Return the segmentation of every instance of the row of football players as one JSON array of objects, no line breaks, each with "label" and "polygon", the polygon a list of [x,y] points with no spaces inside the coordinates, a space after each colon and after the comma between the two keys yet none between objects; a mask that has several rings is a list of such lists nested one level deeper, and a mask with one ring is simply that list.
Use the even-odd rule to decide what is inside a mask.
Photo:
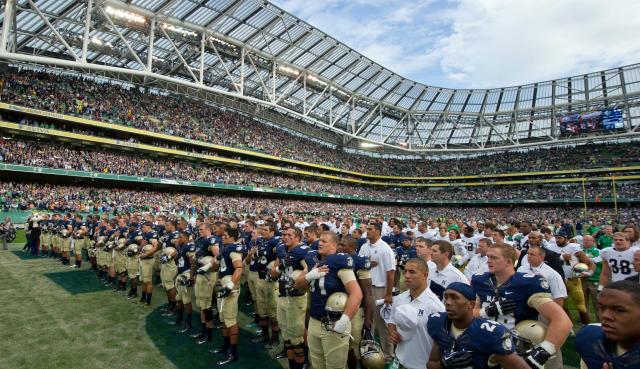
[{"label": "row of football players", "polygon": [[[292,311],[300,314],[300,310],[305,310],[307,303],[306,299],[301,299],[304,295],[302,288],[304,285],[303,279],[301,275],[305,275],[304,280],[319,281],[317,284],[320,291],[320,296],[326,296],[329,304],[323,304],[316,306],[316,316],[322,327],[321,332],[326,339],[335,338],[333,333],[343,332],[342,339],[347,338],[347,345],[349,334],[345,327],[351,323],[355,326],[358,326],[357,318],[364,314],[366,324],[364,324],[365,329],[359,333],[360,329],[351,330],[351,335],[355,337],[360,337],[362,333],[366,338],[370,338],[371,332],[371,310],[377,311],[371,307],[371,302],[362,305],[370,308],[364,309],[363,314],[354,313],[353,309],[349,309],[349,301],[354,293],[349,293],[345,296],[341,295],[327,295],[326,291],[321,290],[326,287],[326,280],[327,276],[324,269],[309,269],[309,263],[306,263],[306,254],[308,251],[318,253],[324,248],[318,246],[318,251],[313,251],[307,246],[300,244],[302,236],[298,230],[292,229],[297,237],[294,237],[295,242],[290,242],[292,245],[296,243],[300,246],[294,246],[291,250],[295,250],[300,247],[297,253],[305,256],[298,256],[298,267],[287,265],[287,258],[294,258],[290,264],[296,264],[295,255],[294,251],[292,255],[282,254],[282,258],[279,258],[278,249],[283,249],[290,232],[289,230],[284,230],[280,240],[276,237],[277,229],[273,223],[262,227],[262,237],[259,238],[250,236],[252,224],[245,225],[244,244],[252,246],[246,257],[240,259],[240,265],[246,261],[249,267],[249,285],[256,299],[256,308],[262,330],[262,336],[256,340],[257,342],[264,341],[268,341],[269,323],[271,321],[272,335],[276,337],[282,335],[285,342],[285,354],[289,357],[291,366],[294,367],[298,362],[303,363],[305,354],[304,345],[305,332],[304,325],[302,327],[292,328],[292,332],[303,331],[302,337],[297,336],[293,338],[287,335],[287,329],[282,333],[283,327],[296,326],[297,322],[304,322],[304,319],[299,319],[299,316],[292,320],[286,320],[286,311]],[[527,323],[529,327],[541,328],[537,323],[526,322],[528,316],[532,317],[539,314],[546,319],[550,327],[548,331],[555,331],[555,337],[552,333],[550,339],[539,341],[536,347],[520,352],[530,364],[543,364],[551,356],[557,352],[559,352],[559,348],[564,339],[562,333],[566,327],[566,321],[562,322],[565,326],[564,328],[559,321],[559,316],[568,321],[565,314],[552,311],[555,304],[548,305],[544,289],[549,287],[547,283],[543,278],[538,280],[531,275],[521,274],[517,273],[504,280],[514,282],[512,283],[497,283],[499,287],[491,286],[496,283],[495,281],[501,279],[495,274],[496,268],[492,272],[491,263],[486,263],[490,273],[494,273],[494,281],[490,278],[485,281],[485,292],[478,292],[479,295],[478,302],[482,301],[482,309],[478,308],[474,309],[482,316],[498,319],[502,316],[505,319],[501,322],[510,328],[515,328],[515,323],[525,320],[525,324],[521,324],[521,329],[527,329]],[[475,281],[481,277],[486,277],[486,275],[474,278],[474,289],[465,288],[459,283],[448,281],[445,275],[447,267],[449,263],[445,263],[446,259],[450,259],[453,254],[451,245],[445,241],[437,241],[435,247],[425,247],[425,239],[417,243],[420,256],[428,260],[431,255],[434,259],[424,263],[419,262],[419,258],[405,259],[401,261],[401,266],[402,270],[401,277],[404,277],[403,287],[410,290],[404,294],[412,296],[407,302],[411,304],[414,299],[419,302],[421,293],[433,293],[428,290],[423,290],[415,296],[416,291],[420,292],[420,288],[416,288],[416,281],[421,279],[414,276],[424,274],[425,287],[427,282],[427,276],[430,276],[430,290],[435,291],[439,296],[430,300],[434,303],[431,309],[397,309],[402,303],[402,295],[398,296],[393,300],[392,311],[386,322],[389,328],[389,334],[391,341],[397,345],[395,352],[401,366],[413,367],[414,361],[411,357],[415,357],[417,346],[409,350],[405,348],[411,340],[402,340],[399,329],[394,329],[395,324],[391,323],[396,318],[399,320],[398,325],[404,324],[403,328],[406,335],[410,335],[421,324],[416,324],[413,328],[411,324],[405,324],[416,320],[412,316],[418,316],[424,319],[428,319],[429,311],[437,312],[445,310],[443,307],[439,306],[434,302],[444,300],[447,307],[446,312],[450,313],[449,305],[448,301],[457,299],[466,294],[466,297],[475,296],[475,291],[478,291],[478,286],[482,287],[483,284]],[[171,261],[177,261],[178,269],[180,264],[184,264],[184,258],[175,258],[178,254],[177,250],[172,250],[171,244],[178,246],[181,251],[183,245],[177,239],[173,243],[170,238],[167,244],[167,238],[163,236],[162,241],[165,251],[163,251],[162,264],[163,283],[167,289],[169,298],[171,302],[171,291],[176,287],[180,290],[180,285],[186,285],[188,289],[191,282],[197,285],[198,275],[205,275],[209,270],[206,263],[202,267],[195,270],[196,274],[194,283],[190,273],[188,277],[182,273],[175,273],[184,277],[177,277],[178,282],[177,286],[165,282],[167,280],[165,271],[166,265],[172,265]],[[146,262],[154,252],[145,254],[145,247],[147,252],[151,250],[148,246],[153,244],[153,238],[148,238],[151,231],[152,224],[146,223],[142,228],[143,235],[136,235],[131,240],[136,241],[140,241],[143,250],[143,254],[139,256],[141,264],[147,263],[150,264],[149,268],[140,267],[143,284],[147,279],[150,284],[150,277],[144,278],[147,270],[153,270],[152,262]],[[491,242],[480,242],[479,254],[491,261],[491,251],[500,250],[500,253],[504,259],[509,260],[513,259],[513,263],[510,264],[512,268],[517,258],[517,253],[514,252],[511,258],[511,251],[516,251],[512,248],[506,247],[501,248],[493,246]],[[367,275],[371,275],[374,271],[365,272],[368,268],[357,268],[355,275],[358,282],[360,293],[365,295],[364,301],[371,301],[371,293],[367,294],[367,292],[372,292],[376,286],[370,287],[362,285],[361,279],[367,280],[371,278],[358,278]],[[360,251],[364,254],[369,253],[378,247],[383,245],[379,239],[379,231],[374,226],[367,229],[369,239],[366,246]],[[462,360],[460,355],[466,356],[456,352],[451,346],[448,353],[450,361],[444,360],[446,357],[441,358],[446,367],[458,367],[456,363],[460,363],[475,355],[467,355],[466,359]],[[207,322],[203,328],[204,335],[199,340],[210,337],[210,329],[209,325],[210,317],[207,311],[207,303],[201,300],[198,304],[204,312],[203,321]],[[237,292],[232,289],[238,286],[239,277],[233,284],[226,283],[220,284],[221,298],[223,302],[228,298],[228,293]],[[376,361],[375,346],[367,342],[368,351],[362,353],[366,363],[371,367]],[[529,278],[536,283],[529,283],[529,288],[524,291],[517,288],[513,291],[499,291],[506,288],[511,284],[518,286],[518,276],[522,276],[520,280],[525,281]],[[346,237],[337,246],[346,247],[350,254],[354,254],[356,247],[356,240]],[[349,269],[358,264],[359,257],[355,255],[351,255],[353,256],[344,258],[344,262],[347,267],[341,269]],[[184,303],[184,297],[178,292],[177,301],[183,301],[182,304],[178,303],[178,320],[181,320],[184,315],[184,311],[185,305],[191,305]],[[230,328],[227,337],[230,337],[228,347],[223,347],[222,351],[229,350],[233,347],[233,336],[237,336],[237,332]],[[270,278],[278,276],[278,269],[286,272],[279,274],[286,277],[280,277],[280,284],[272,283]],[[495,330],[497,325],[484,324],[478,320],[480,329],[491,329]],[[172,227],[171,221],[167,227],[170,234],[175,232],[180,227],[180,223],[177,223]],[[222,233],[221,236],[227,236],[224,230],[229,226],[221,224],[216,227],[217,233]],[[197,240],[210,238],[211,236],[204,225],[206,229],[199,229],[204,235],[200,235]],[[100,245],[105,244],[105,240],[99,238],[104,236],[104,232],[98,229],[97,244]],[[331,348],[340,347],[340,341],[329,340],[327,348]],[[343,357],[334,355],[336,351],[330,350],[331,354],[327,355],[328,360],[337,359],[342,360]],[[150,302],[150,292],[148,288],[144,288],[143,295],[147,303]],[[127,247],[129,254],[135,255],[136,244],[132,243]],[[510,367],[509,360],[515,360],[513,355],[506,355],[504,360],[508,360],[503,364],[507,367]],[[109,269],[112,268],[109,264],[114,261],[109,261],[105,264],[104,261],[97,263],[103,268]],[[501,335],[502,341],[499,341],[503,347],[510,347],[510,341],[506,340]],[[324,232],[320,238],[320,244],[322,244],[322,237],[335,236],[335,234],[330,232]],[[341,280],[344,286],[349,286],[350,280],[342,280],[339,272],[336,277]],[[354,362],[356,357],[358,356],[356,352],[352,352],[350,361]],[[414,340],[421,344],[429,341],[428,335],[425,340]],[[357,340],[353,340],[352,344],[352,348],[358,348]],[[312,318],[314,315],[314,304],[312,303],[310,307]],[[202,263],[203,255],[194,255]],[[362,265],[366,266],[367,258],[360,260]],[[446,291],[450,287],[456,289],[456,293]],[[466,299],[477,306],[476,299]],[[219,309],[221,317],[224,315],[224,308]],[[277,339],[272,339],[270,343],[273,345],[277,343]],[[224,243],[214,241],[214,245],[224,245]],[[374,260],[373,263],[374,270],[379,262]],[[503,358],[499,355],[493,358],[499,361]],[[237,313],[237,295],[234,303]],[[208,295],[208,288],[203,291],[206,297]],[[218,266],[218,276],[220,277],[220,267],[223,263]],[[120,242],[118,237],[118,244],[126,245],[126,242]],[[198,301],[198,288],[196,288],[196,300]],[[309,331],[313,330],[313,325],[308,325]],[[331,310],[331,306],[338,306],[338,309]],[[414,310],[423,313],[410,314]],[[439,277],[443,277],[441,284],[438,283]],[[211,288],[211,295],[213,295],[214,282]],[[292,300],[298,303],[294,303],[293,310],[291,304]],[[229,355],[237,358],[237,350],[235,354]],[[529,311],[524,313],[517,311],[522,310]],[[315,350],[311,349],[311,358]],[[481,352],[480,348],[476,348],[475,351]],[[441,350],[434,350],[434,355]],[[529,297],[524,298],[520,296],[522,294]],[[334,244],[339,243],[336,237]],[[536,284],[537,282],[541,286],[536,288]],[[516,295],[511,298],[506,297],[510,295]],[[438,345],[438,337],[434,337]],[[182,228],[185,228],[186,223],[183,223]],[[346,287],[344,292],[350,292]],[[473,364],[475,368],[480,364]],[[235,320],[228,322],[229,323],[235,323]],[[112,249],[114,250],[120,246],[116,246]],[[104,251],[111,248],[105,247]],[[376,259],[373,254],[371,259]],[[223,268],[226,269],[226,261]],[[443,268],[441,264],[447,264]],[[429,365],[435,365],[431,361]],[[313,346],[310,341],[309,347]],[[309,273],[304,274],[307,269]],[[188,309],[188,316],[191,309]],[[108,223],[105,228],[109,228]],[[238,240],[238,236],[233,240]],[[348,244],[352,244],[350,249]],[[373,253],[377,254],[377,249]],[[195,262],[190,264],[195,266]],[[252,278],[254,273],[256,278]],[[540,306],[545,306],[539,310]],[[332,317],[334,313],[338,315]],[[561,360],[559,366],[562,367]],[[458,354],[453,355],[454,351]],[[378,239],[375,239],[377,233]],[[222,248],[226,250],[227,246]],[[318,255],[313,257],[317,259]],[[332,366],[326,363],[324,365]],[[496,300],[497,296],[501,297]],[[356,317],[355,321],[351,320]],[[114,224],[111,228],[115,228]],[[303,251],[306,247],[307,251]],[[313,297],[313,289],[311,294]],[[302,342],[298,341],[302,338]],[[476,356],[473,360],[477,360]],[[274,302],[274,297],[280,295],[276,297]],[[227,327],[226,320],[225,327]]]}]

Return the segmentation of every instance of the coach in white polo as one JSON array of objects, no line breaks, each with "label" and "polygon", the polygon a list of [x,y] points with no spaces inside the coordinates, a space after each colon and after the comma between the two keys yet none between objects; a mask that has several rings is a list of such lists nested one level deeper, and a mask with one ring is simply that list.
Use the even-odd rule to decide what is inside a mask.
[{"label": "coach in white polo", "polygon": [[438,240],[433,243],[431,259],[436,264],[437,268],[429,274],[429,288],[439,299],[443,300],[444,291],[448,285],[454,282],[470,283],[466,276],[455,267],[453,265],[450,261],[454,253],[453,245],[449,242],[444,240]]},{"label": "coach in white polo", "polygon": [[561,306],[563,306],[564,301],[567,297],[567,290],[562,276],[548,265],[544,261],[546,253],[544,248],[536,246],[530,246],[527,255],[528,265],[521,265],[517,271],[523,273],[540,275],[547,280],[552,297],[553,300]]},{"label": "coach in white polo", "polygon": [[429,290],[427,282],[428,278],[428,268],[426,262],[419,258],[413,258],[406,262],[404,271],[405,281],[408,290],[395,297],[392,311],[388,326],[391,342],[397,345],[395,353],[401,367],[409,369],[425,369],[433,344],[432,340],[427,331],[427,321],[429,316],[434,313],[445,311],[445,307],[438,297]]},{"label": "coach in white polo", "polygon": [[[394,283],[395,269],[395,257],[393,251],[389,245],[381,239],[382,227],[382,223],[371,223],[367,225],[367,238],[368,242],[363,245],[359,251],[359,255],[368,257],[371,263],[371,280],[373,288],[373,296],[375,300],[384,299],[384,304],[393,304],[392,295]],[[392,357],[393,348],[389,338],[386,323],[380,315],[380,308],[374,308],[374,327],[380,337],[381,345],[383,351],[386,358]]]}]

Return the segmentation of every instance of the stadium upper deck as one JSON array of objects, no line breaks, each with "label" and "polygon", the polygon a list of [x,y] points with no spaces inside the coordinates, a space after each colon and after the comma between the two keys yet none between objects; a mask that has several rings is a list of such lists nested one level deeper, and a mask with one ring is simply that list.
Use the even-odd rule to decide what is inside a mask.
[{"label": "stadium upper deck", "polygon": [[2,17],[2,37],[0,41],[0,58],[8,61],[29,62],[104,73],[114,77],[203,98],[301,132],[317,139],[358,150],[366,143],[373,152],[420,155],[429,152],[479,151],[514,147],[550,145],[581,140],[638,135],[640,124],[640,64],[520,86],[475,90],[434,87],[406,79],[377,64],[319,30],[267,2],[251,0],[198,1],[152,0],[115,1],[29,0],[7,0]]}]

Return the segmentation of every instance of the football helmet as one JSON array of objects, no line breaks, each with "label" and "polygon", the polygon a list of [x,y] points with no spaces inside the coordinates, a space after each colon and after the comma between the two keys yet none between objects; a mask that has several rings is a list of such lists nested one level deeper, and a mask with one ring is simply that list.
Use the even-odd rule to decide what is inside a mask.
[{"label": "football helmet", "polygon": [[543,341],[546,334],[547,328],[543,323],[533,320],[524,320],[516,324],[513,332],[514,340],[516,347],[516,352],[521,356],[525,356],[525,353]]},{"label": "football helmet", "polygon": [[368,369],[385,369],[385,357],[380,345],[376,341],[370,340],[362,340],[359,347],[360,359],[361,364],[363,368]]},{"label": "football helmet", "polygon": [[126,246],[126,238],[120,238],[117,242],[116,250],[123,250]]},{"label": "football helmet", "polygon": [[348,298],[348,294],[344,292],[333,292],[328,298],[325,305],[325,315],[322,320],[323,326],[324,324],[326,330],[333,330],[334,325],[341,317],[346,305]]},{"label": "football helmet", "polygon": [[583,263],[578,263],[573,266],[573,271],[575,274],[579,274],[590,271],[589,270],[589,268],[587,264]]},{"label": "football helmet", "polygon": [[163,255],[167,255],[168,258],[171,259],[176,256],[177,252],[177,250],[173,247],[166,247],[163,251]]},{"label": "football helmet", "polygon": [[127,248],[127,256],[132,257],[135,255],[137,255],[139,252],[139,246],[136,244],[130,244]]}]

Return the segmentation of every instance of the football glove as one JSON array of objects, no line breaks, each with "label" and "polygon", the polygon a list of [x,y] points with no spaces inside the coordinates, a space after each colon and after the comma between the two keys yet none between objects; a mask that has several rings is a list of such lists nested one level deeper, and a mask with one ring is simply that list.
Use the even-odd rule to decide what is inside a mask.
[{"label": "football glove", "polygon": [[346,314],[342,314],[339,320],[335,323],[332,330],[343,335],[350,335],[351,329],[350,324],[351,320]]},{"label": "football glove", "polygon": [[555,352],[555,346],[548,341],[544,341],[537,346],[526,352],[524,359],[529,366],[533,369],[543,369],[546,363],[551,357]]},{"label": "football glove", "polygon": [[443,368],[450,369],[454,369],[473,368],[473,356],[471,351],[453,351],[445,353],[442,357],[441,362]]},{"label": "football glove", "polygon": [[218,290],[218,295],[217,293],[218,298],[224,298],[229,296],[232,292],[233,291],[225,286]]},{"label": "football glove", "polygon": [[502,315],[506,315],[514,313],[517,305],[515,301],[511,300],[505,300],[495,301],[491,302],[488,306],[481,310],[481,316],[484,318],[492,317],[496,317]]},{"label": "football glove", "polygon": [[188,287],[193,287],[194,283],[193,279],[189,278],[191,279],[189,279],[185,282],[185,286]]}]

